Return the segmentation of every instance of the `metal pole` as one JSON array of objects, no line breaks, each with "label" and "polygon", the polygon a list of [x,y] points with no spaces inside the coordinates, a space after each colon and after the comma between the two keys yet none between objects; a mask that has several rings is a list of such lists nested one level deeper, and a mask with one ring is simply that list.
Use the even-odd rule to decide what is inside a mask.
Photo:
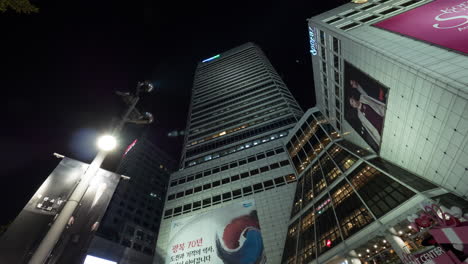
[{"label": "metal pole", "polygon": [[[88,168],[77,186],[66,203],[46,235],[44,237],[34,253],[28,263],[31,264],[44,264],[55,246],[67,225],[68,222],[73,213],[78,206],[88,187],[92,179],[96,174],[105,158],[108,152],[100,150]],[[135,107],[139,99],[138,94],[133,100],[120,122],[113,130],[112,135],[116,136],[122,129],[128,117]]]}]

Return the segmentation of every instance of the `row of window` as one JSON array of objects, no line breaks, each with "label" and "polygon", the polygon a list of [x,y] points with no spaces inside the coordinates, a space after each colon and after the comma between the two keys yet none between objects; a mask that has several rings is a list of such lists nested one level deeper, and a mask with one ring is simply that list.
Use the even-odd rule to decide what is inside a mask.
[{"label": "row of window", "polygon": [[370,162],[380,169],[388,173],[397,179],[406,184],[410,186],[418,191],[422,192],[436,188],[437,186],[426,180],[414,174],[395,165],[379,157],[370,160]]},{"label": "row of window", "polygon": [[[196,120],[203,116],[219,109],[221,109],[231,106],[229,107],[234,107],[235,104],[238,103],[245,101],[250,98],[254,98],[259,95],[263,95],[267,90],[271,90],[271,87],[274,87],[275,85],[273,81],[269,81],[260,86],[258,86],[259,88],[255,88],[252,90],[248,90],[253,93],[247,96],[245,96],[241,98],[235,97],[226,98],[230,100],[231,101],[226,102],[226,100],[223,100],[224,103],[216,105],[213,107],[209,109],[205,108],[201,108],[200,111],[192,110],[192,117]],[[277,93],[279,92],[279,88],[276,92]],[[238,104],[241,105],[245,105],[246,103],[242,104]]]},{"label": "row of window", "polygon": [[363,163],[321,198],[289,227],[282,263],[308,263],[349,237],[412,197],[416,194],[366,163]]},{"label": "row of window", "polygon": [[301,173],[317,156],[333,139],[339,138],[339,134],[335,131],[330,124],[326,123],[324,119],[319,120],[315,120],[313,115],[311,114],[308,118],[296,132],[289,141],[286,146],[296,169],[298,173]]},{"label": "row of window", "polygon": [[313,199],[321,195],[325,188],[334,182],[342,173],[346,171],[357,161],[357,157],[335,144],[335,145],[330,148],[326,151],[322,151],[321,155],[315,164],[307,170],[299,180],[294,199],[291,217],[293,217],[309,204],[313,201]]},{"label": "row of window", "polygon": [[[254,105],[259,105],[261,101],[265,101],[266,98],[273,95],[276,95],[275,98],[279,98],[279,96],[289,99],[293,102],[296,103],[295,99],[287,92],[287,88],[281,85],[274,84],[275,89],[269,89],[274,86],[270,86],[269,88],[265,88],[260,91],[258,91],[249,96],[244,96],[243,99],[239,98],[230,102],[222,104],[207,110],[204,110],[202,114],[198,113],[192,113],[191,128],[197,123],[202,123],[206,124],[206,118],[215,117],[218,119],[227,117],[230,114],[232,114],[232,110],[236,108],[250,104],[249,108]],[[231,111],[221,116],[218,115],[226,112]],[[273,85],[273,81],[270,81],[269,84]],[[249,107],[243,107],[240,109],[246,109]],[[268,89],[271,91],[267,93]]]},{"label": "row of window", "polygon": [[[202,124],[208,123],[212,121],[228,117],[228,116],[233,114],[242,112],[243,110],[248,109],[255,105],[259,105],[266,102],[280,98],[281,98],[281,94],[274,90],[262,96],[262,98],[266,98],[259,101],[258,98],[251,98],[248,100],[242,101],[237,105],[225,107],[218,111],[208,113],[200,117],[191,119],[191,127],[195,127],[199,123],[204,123]],[[209,117],[211,119],[205,119]],[[224,114],[220,116],[220,114]]]},{"label": "row of window", "polygon": [[240,88],[243,89],[246,87],[256,85],[268,79],[268,73],[267,72],[254,76],[248,79],[236,79],[233,81],[223,83],[216,86],[210,86],[210,88],[203,91],[197,94],[193,97],[194,102],[197,102],[203,99],[208,98],[213,98],[219,95],[228,93],[231,90]]},{"label": "row of window", "polygon": [[[198,137],[205,135],[213,131],[213,129],[219,129],[218,125],[223,125],[224,127],[228,127],[233,125],[236,123],[232,122],[227,124],[224,124],[229,121],[235,120],[241,117],[244,117],[250,114],[258,112],[265,109],[274,108],[284,102],[282,99],[274,101],[272,102],[270,99],[265,102],[271,102],[270,104],[261,105],[260,102],[254,105],[260,105],[260,106],[252,109],[248,109],[249,107],[244,108],[249,110],[243,111],[240,109],[235,111],[238,115],[224,119],[220,119],[219,117],[213,118],[215,119],[211,121],[218,121],[210,124],[210,120],[206,120],[203,122],[205,126],[196,128],[191,131],[191,136],[187,139],[191,140]],[[256,114],[264,114],[269,112],[265,111]],[[245,117],[242,121],[235,121],[237,122],[241,122],[245,121]],[[207,131],[207,129],[211,129]]]},{"label": "row of window", "polygon": [[206,208],[220,203],[229,201],[261,192],[288,184],[296,181],[296,176],[293,174],[284,176],[278,177],[274,179],[262,182],[231,191],[226,192],[222,194],[211,197],[206,198],[202,200],[187,204],[175,208],[169,209],[164,212],[164,219],[166,219],[198,210],[202,208]]},{"label": "row of window", "polygon": [[220,68],[216,69],[204,74],[201,74],[195,78],[195,87],[200,91],[204,91],[203,87],[211,87],[217,84],[218,78],[215,77],[224,76],[228,77],[232,76],[232,72],[239,71],[239,69],[245,70],[253,68],[250,66],[259,66],[262,64],[258,60],[258,56],[253,53],[252,54],[238,58],[234,61],[225,65],[225,67]]},{"label": "row of window", "polygon": [[193,142],[189,145],[194,145],[205,142],[234,133],[256,125],[262,124],[268,121],[291,114],[290,113],[289,109],[284,110],[279,112],[274,112],[283,109],[287,107],[287,105],[283,105],[283,106],[279,108],[272,108],[264,112],[269,113],[274,113],[259,119],[254,120],[252,119],[258,118],[261,114],[256,114],[250,117],[245,119],[236,121],[230,124],[236,124],[250,120],[252,121],[245,123],[233,128],[227,129],[221,132],[218,132],[214,134],[199,140]]},{"label": "row of window", "polygon": [[287,144],[286,146],[291,157],[292,158],[297,155],[298,149],[303,147],[306,141],[308,141],[312,135],[316,133],[317,129],[319,128],[318,121],[314,119],[314,115],[310,114],[306,121],[305,121],[294,135]]},{"label": "row of window", "polygon": [[[251,77],[256,77],[265,76],[267,72],[264,68],[258,68],[262,63],[257,63],[241,71],[229,75],[233,75],[232,79],[237,83],[241,82],[242,80],[251,79]],[[219,94],[209,93],[210,97],[206,96],[206,95],[198,100],[194,100],[192,108],[197,110],[204,108],[208,108],[211,106],[208,104],[216,105],[212,101],[218,100],[227,94],[225,93]],[[231,85],[229,76],[225,76],[217,75],[217,81],[222,85],[218,85],[216,89],[214,88],[210,90],[214,91],[227,88],[227,85]],[[255,85],[247,85],[249,86],[244,86],[233,91],[233,87],[230,87],[231,92],[229,94],[243,90],[246,88],[250,88]],[[261,84],[261,80],[256,82]],[[219,81],[222,79],[224,82]]]},{"label": "row of window", "polygon": [[[193,142],[189,145],[194,145],[202,142],[234,132],[247,127],[252,126],[261,122],[275,118],[281,115],[277,113],[272,115],[269,113],[271,113],[287,108],[287,104],[283,103],[276,107],[271,106],[266,110],[262,112],[256,112],[251,115],[238,120],[233,121],[226,124],[222,124],[209,130],[199,134],[200,135],[192,136],[189,140],[212,133],[216,132],[216,133],[202,139]],[[230,127],[235,126],[233,125],[237,125],[237,127],[227,129],[221,132],[219,130]],[[253,119],[264,116],[264,118],[257,120],[253,121]],[[286,110],[281,112],[283,114],[290,112]],[[241,124],[248,121],[251,121],[247,123]],[[269,116],[266,115],[270,114]]]},{"label": "row of window", "polygon": [[255,161],[260,160],[266,157],[270,157],[284,152],[284,149],[281,147],[275,149],[271,149],[263,152],[259,152],[258,154],[254,155],[228,163],[223,164],[217,167],[212,168],[207,170],[176,179],[171,181],[170,186],[171,187],[186,183],[214,174],[233,168],[247,164]]},{"label": "row of window", "polygon": [[289,165],[289,160],[284,160],[280,162],[275,162],[257,169],[250,170],[239,174],[224,178],[221,180],[217,180],[192,188],[176,193],[168,195],[168,201],[181,198],[204,191],[237,181],[243,179],[264,173],[282,167]]},{"label": "row of window", "polygon": [[199,66],[197,69],[197,74],[203,75],[202,74],[207,72],[211,72],[213,68],[217,68],[222,65],[219,64],[229,64],[234,60],[247,54],[253,53],[257,53],[257,49],[254,47],[251,47],[231,55],[223,55],[222,60],[218,59],[218,60],[211,61],[210,63],[206,64],[199,64]]},{"label": "row of window", "polygon": [[248,148],[257,146],[258,145],[284,137],[288,135],[288,130],[278,132],[244,143],[235,146],[220,150],[216,152],[212,153],[200,158],[194,160],[190,160],[185,162],[185,166],[189,167],[204,163],[209,161],[215,159],[229,155]]},{"label": "row of window", "polygon": [[[276,84],[272,81],[268,81],[268,82],[252,87],[250,87],[246,90],[242,90],[242,91],[235,94],[231,94],[230,96],[219,99],[216,101],[197,107],[192,108],[192,112],[194,116],[196,115],[200,115],[201,113],[210,111],[210,112],[215,109],[218,109],[221,104],[226,105],[231,104],[237,102],[242,99],[244,99],[247,97],[252,97],[259,93],[258,92],[254,93],[256,91],[263,91],[269,89]],[[215,108],[210,109],[210,108],[216,106]],[[222,95],[225,96],[226,94]],[[225,103],[228,102],[228,104]]]},{"label": "row of window", "polygon": [[252,137],[279,128],[284,127],[288,125],[296,123],[297,121],[296,117],[290,116],[267,124],[259,127],[253,128],[244,132],[227,137],[228,138],[218,140],[211,143],[196,147],[186,151],[186,157],[190,157],[212,150],[220,147]]},{"label": "row of window", "polygon": [[323,101],[325,108],[325,112],[327,116],[330,120],[330,104],[328,87],[327,62],[327,48],[330,48],[331,53],[330,53],[333,58],[333,62],[332,73],[333,80],[331,85],[334,86],[335,94],[335,107],[336,127],[338,131],[341,131],[342,115],[341,105],[342,98],[341,94],[342,76],[340,73],[342,72],[342,61],[340,57],[341,51],[341,43],[339,39],[333,36],[332,35],[331,41],[331,45],[328,45],[327,37],[324,31],[320,30],[319,36],[320,36],[319,40],[320,44],[319,48],[320,50],[321,63],[322,77],[323,88],[322,90],[324,95],[323,97]]}]

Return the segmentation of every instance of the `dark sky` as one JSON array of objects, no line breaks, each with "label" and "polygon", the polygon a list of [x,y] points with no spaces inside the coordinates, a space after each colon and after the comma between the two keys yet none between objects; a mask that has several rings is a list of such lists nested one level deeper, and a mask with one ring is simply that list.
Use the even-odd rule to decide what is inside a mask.
[{"label": "dark sky", "polygon": [[[175,158],[179,160],[182,138],[167,138],[168,131],[184,129],[187,116],[193,73],[198,61],[250,41],[259,44],[304,110],[315,104],[306,19],[347,2],[342,0],[321,1],[195,1],[188,3],[184,1],[68,1],[40,0],[32,2],[41,9],[38,14],[19,15],[12,12],[0,13],[1,54],[0,65],[0,83],[2,104],[5,108],[1,131],[2,149],[0,156],[3,165],[0,173],[2,190],[0,197],[4,209],[0,216],[0,224],[4,224],[14,218],[59,161],[52,156],[53,151],[89,163],[96,151],[94,145],[95,137],[111,125],[110,120],[122,111],[122,105],[113,91],[126,91],[135,87],[137,81],[148,79],[159,87],[158,91],[146,97],[139,106],[139,110],[152,112],[156,119],[148,131],[151,140]],[[121,140],[123,148],[142,131],[142,127],[129,127]],[[103,167],[112,170],[122,153],[122,149],[110,157]]]}]

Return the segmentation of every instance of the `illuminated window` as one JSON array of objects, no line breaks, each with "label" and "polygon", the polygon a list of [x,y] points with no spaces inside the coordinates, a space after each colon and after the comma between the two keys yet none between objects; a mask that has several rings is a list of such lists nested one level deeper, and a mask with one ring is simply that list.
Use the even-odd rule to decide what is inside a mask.
[{"label": "illuminated window", "polygon": [[322,175],[322,170],[321,172],[320,166],[316,171],[315,169],[312,175],[313,187],[315,196],[317,196],[325,189],[327,185],[325,180]]},{"label": "illuminated window", "polygon": [[337,163],[341,170],[345,171],[349,169],[357,160],[357,158],[353,155],[340,147],[336,145],[335,145],[327,151],[332,158]]},{"label": "illuminated window", "polygon": [[374,214],[378,217],[382,216],[415,195],[416,194],[404,186],[393,180],[365,163],[362,163],[357,169],[353,171],[353,174],[347,176],[351,183]]},{"label": "illuminated window", "polygon": [[363,228],[374,220],[374,219],[367,210],[364,206],[351,187],[346,181],[343,181],[338,185],[331,191],[331,195],[334,203],[336,213],[340,223],[341,229],[345,238],[350,236]]},{"label": "illuminated window", "polygon": [[312,207],[306,212],[302,218],[301,225],[301,229],[299,235],[298,253],[299,263],[309,263],[315,256],[315,230],[314,226],[315,220],[315,215]]},{"label": "illuminated window", "polygon": [[286,176],[286,180],[288,183],[291,182],[296,181],[296,176],[293,174],[288,175]]},{"label": "illuminated window", "polygon": [[334,213],[330,202],[331,200],[328,195],[325,195],[320,201],[316,203],[315,209],[317,213],[316,220],[317,239],[318,249],[319,254],[322,254],[331,248],[337,245],[341,241],[341,237]]},{"label": "illuminated window", "polygon": [[304,177],[303,177],[299,179],[299,180],[296,187],[296,190],[293,202],[293,206],[291,214],[291,218],[292,217],[295,215],[301,210],[302,206],[302,191],[304,179]]},{"label": "illuminated window", "polygon": [[312,177],[309,175],[304,174],[305,179],[304,186],[303,200],[305,204],[308,204],[314,197],[312,185]]},{"label": "illuminated window", "polygon": [[322,155],[322,157],[320,160],[320,164],[322,168],[322,170],[324,174],[328,184],[330,184],[335,181],[338,176],[341,175],[341,172],[335,165],[328,155]]},{"label": "illuminated window", "polygon": [[299,226],[299,219],[289,226],[284,248],[283,255],[283,259],[282,263],[286,263],[295,264],[296,262],[297,237]]}]

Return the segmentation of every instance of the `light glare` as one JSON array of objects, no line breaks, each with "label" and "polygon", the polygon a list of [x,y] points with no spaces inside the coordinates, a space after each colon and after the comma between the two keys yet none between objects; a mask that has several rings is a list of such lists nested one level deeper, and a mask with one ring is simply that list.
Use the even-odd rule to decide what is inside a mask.
[{"label": "light glare", "polygon": [[117,143],[117,142],[114,136],[108,135],[104,135],[99,138],[97,142],[98,148],[105,151],[109,151],[114,149],[116,147]]},{"label": "light glare", "polygon": [[96,257],[91,255],[87,255],[85,260],[84,263],[85,264],[117,264],[117,262],[112,261]]}]

